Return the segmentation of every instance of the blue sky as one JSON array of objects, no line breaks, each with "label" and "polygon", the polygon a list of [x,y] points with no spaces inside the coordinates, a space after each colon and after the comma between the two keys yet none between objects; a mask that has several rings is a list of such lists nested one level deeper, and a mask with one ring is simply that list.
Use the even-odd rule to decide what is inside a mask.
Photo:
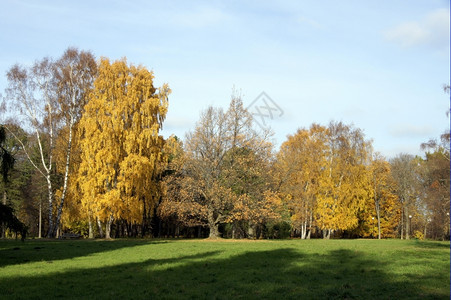
[{"label": "blue sky", "polygon": [[163,135],[175,134],[183,138],[186,131],[192,129],[199,116],[200,111],[211,105],[227,108],[233,89],[241,91],[245,105],[251,104],[263,91],[284,111],[283,115],[268,121],[274,132],[274,142],[278,146],[299,128],[308,127],[314,122],[326,125],[331,120],[342,121],[362,129],[368,139],[372,139],[375,150],[390,158],[401,152],[421,155],[419,145],[431,138],[436,138],[450,126],[445,113],[449,106],[449,96],[443,92],[442,86],[450,81],[449,1],[428,0],[392,1],[42,1],[24,1],[0,0],[0,90],[2,94],[7,85],[5,73],[15,63],[29,64],[45,56],[59,57],[68,46],[91,51],[99,58],[103,56],[118,59],[125,56],[130,63],[141,64],[154,71],[157,86],[167,81],[172,90],[168,115],[164,125]]}]

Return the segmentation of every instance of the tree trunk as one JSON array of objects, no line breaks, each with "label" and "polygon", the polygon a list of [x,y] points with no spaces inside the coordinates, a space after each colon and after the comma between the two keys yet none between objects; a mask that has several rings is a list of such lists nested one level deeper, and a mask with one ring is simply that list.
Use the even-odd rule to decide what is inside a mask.
[{"label": "tree trunk", "polygon": [[210,230],[209,237],[209,238],[213,239],[221,237],[220,236],[219,229],[219,225],[218,218],[216,218],[214,217],[214,213],[211,209],[208,213],[208,225]]},{"label": "tree trunk", "polygon": [[40,196],[39,198],[39,219],[38,228],[39,226],[38,231],[38,238],[40,239],[42,236],[42,200]]},{"label": "tree trunk", "polygon": [[446,239],[451,240],[451,227],[450,216],[447,217],[448,233],[448,238]]},{"label": "tree trunk", "polygon": [[256,235],[255,232],[256,234],[256,224],[252,223],[254,222],[249,222],[248,227],[248,238],[253,239],[255,239]]},{"label": "tree trunk", "polygon": [[410,220],[408,210],[409,209],[405,208],[406,225],[405,232],[405,236],[406,240],[409,240],[410,238]]},{"label": "tree trunk", "polygon": [[111,239],[110,232],[111,228],[111,224],[107,221],[105,225],[105,238],[107,239]]},{"label": "tree trunk", "polygon": [[248,237],[249,239],[253,239],[255,237],[254,230],[254,229],[249,223],[248,228]]},{"label": "tree trunk", "polygon": [[98,227],[100,238],[104,238],[104,235],[102,225],[100,219],[97,217],[96,216]]},{"label": "tree trunk", "polygon": [[377,223],[378,221],[378,239],[381,239],[381,235],[380,218],[380,206],[378,200],[376,203]]},{"label": "tree trunk", "polygon": [[401,241],[404,237],[404,208],[402,208],[401,215]]},{"label": "tree trunk", "polygon": [[179,224],[176,224],[175,233],[175,235],[178,239],[180,236],[180,228]]},{"label": "tree trunk", "polygon": [[50,174],[49,173],[46,177],[47,182],[48,194],[49,200],[48,198],[49,204],[48,212],[49,228],[47,234],[47,238],[54,238],[55,236],[55,231],[53,219],[53,192]]},{"label": "tree trunk", "polygon": [[219,230],[219,224],[218,224],[212,223],[214,224],[209,224],[210,231],[209,236],[209,238],[216,239],[214,238],[218,238],[220,237]]},{"label": "tree trunk", "polygon": [[147,230],[147,215],[146,204],[145,199],[142,199],[143,204],[143,208],[142,225],[142,229],[141,236],[143,239],[145,235]]},{"label": "tree trunk", "polygon": [[113,218],[114,217],[110,216],[107,221],[106,223],[105,234],[105,238],[107,239],[111,239],[111,226],[113,222]]},{"label": "tree trunk", "polygon": [[89,215],[88,220],[88,237],[89,239],[93,239],[94,238],[93,229],[91,217]]},{"label": "tree trunk", "polygon": [[69,133],[68,144],[66,152],[66,158],[63,188],[63,190],[61,196],[60,202],[57,209],[57,216],[55,226],[58,229],[61,218],[63,206],[67,192],[69,173],[70,160],[71,156],[72,140],[72,134],[73,126],[74,122],[72,118],[71,119],[69,126]]},{"label": "tree trunk", "polygon": [[308,233],[306,239],[310,239],[311,235],[312,228],[313,218],[313,214],[314,213],[310,212],[309,217],[308,229]]},{"label": "tree trunk", "polygon": [[301,226],[301,239],[306,239],[308,234],[308,220],[306,219]]},{"label": "tree trunk", "polygon": [[[6,225],[3,221],[1,225],[2,226],[1,233],[1,237],[3,240],[6,236]],[[5,205],[7,204],[7,197],[6,186],[3,194],[3,198],[2,202],[4,206]]]},{"label": "tree trunk", "polygon": [[330,239],[331,230],[329,229],[323,229],[323,239]]}]

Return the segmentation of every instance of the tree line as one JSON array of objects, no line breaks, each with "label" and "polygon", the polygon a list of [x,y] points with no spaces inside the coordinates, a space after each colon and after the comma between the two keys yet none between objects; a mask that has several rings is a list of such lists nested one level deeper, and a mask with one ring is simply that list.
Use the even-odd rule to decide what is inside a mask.
[{"label": "tree line", "polygon": [[[376,152],[362,130],[351,125],[333,121],[326,125],[314,124],[289,135],[278,151],[273,147],[271,132],[255,126],[252,116],[245,108],[240,94],[233,93],[228,109],[209,107],[200,113],[199,120],[183,141],[175,135],[165,139],[160,134],[169,106],[170,86],[154,87],[154,74],[142,66],[130,65],[125,58],[113,62],[104,57],[97,61],[92,53],[69,47],[59,59],[44,58],[29,66],[13,65],[7,73],[8,84],[2,104],[4,137],[1,148],[14,157],[15,165],[1,185],[3,203],[26,225],[31,236],[55,238],[66,232],[78,233],[87,237],[182,237],[273,238],[296,237],[307,239],[313,237],[332,238],[418,238],[449,239],[450,177],[449,130],[437,140],[432,139],[421,146],[425,153],[424,158],[402,153],[388,160]],[[15,234],[2,225],[2,237]]]}]

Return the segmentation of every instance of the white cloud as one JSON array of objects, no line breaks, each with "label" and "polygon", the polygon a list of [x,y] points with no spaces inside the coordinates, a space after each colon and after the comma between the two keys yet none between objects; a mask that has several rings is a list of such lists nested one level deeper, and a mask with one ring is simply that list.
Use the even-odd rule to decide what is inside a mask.
[{"label": "white cloud", "polygon": [[420,24],[413,22],[407,22],[409,23],[404,23],[389,31],[386,34],[387,39],[394,41],[400,44],[405,47],[411,46],[424,43],[427,39],[429,32],[425,29],[420,26]]},{"label": "white cloud", "polygon": [[402,125],[400,124],[391,129],[390,130],[390,134],[395,137],[398,138],[407,138],[424,137],[428,137],[434,134],[434,130],[432,127],[428,126],[418,126],[410,124],[406,124]]},{"label": "white cloud", "polygon": [[448,48],[449,44],[449,17],[450,13],[449,9],[442,8],[431,12],[426,15],[420,20],[402,23],[395,27],[388,30],[384,33],[385,38],[404,47],[422,46],[426,45],[443,50]]}]

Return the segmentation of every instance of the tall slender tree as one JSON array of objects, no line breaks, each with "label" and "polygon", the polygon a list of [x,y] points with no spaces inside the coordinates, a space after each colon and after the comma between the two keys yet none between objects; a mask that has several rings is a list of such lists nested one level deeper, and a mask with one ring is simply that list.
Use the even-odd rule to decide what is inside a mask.
[{"label": "tall slender tree", "polygon": [[393,177],[396,183],[396,193],[400,202],[402,211],[401,212],[400,235],[401,239],[409,239],[411,235],[410,229],[413,215],[416,210],[416,201],[418,194],[419,179],[418,174],[418,162],[413,155],[402,153],[390,160]]},{"label": "tall slender tree", "polygon": [[[368,171],[370,178],[370,195],[364,214],[363,213],[365,224],[371,224],[373,228],[376,222],[377,234],[378,239],[385,237],[395,237],[396,233],[395,229],[398,222],[399,213],[398,198],[395,192],[396,186],[392,176],[390,165],[382,156],[377,153],[373,156],[371,163],[368,167]],[[363,233],[363,236],[373,235],[372,227],[369,231]]]},{"label": "tall slender tree", "polygon": [[278,169],[281,191],[287,195],[287,202],[291,212],[292,223],[295,230],[299,230],[303,238],[308,237],[308,231],[314,224],[323,231],[324,238],[329,238],[331,233],[336,230],[349,230],[357,227],[359,219],[357,214],[363,207],[366,200],[369,196],[369,180],[366,167],[369,161],[369,154],[371,147],[371,142],[366,140],[360,130],[341,123],[331,122],[328,127],[313,124],[309,130],[301,129],[283,144],[278,155]]},{"label": "tall slender tree", "polygon": [[106,224],[106,238],[110,237],[112,220],[122,219],[144,223],[147,216],[153,211],[160,192],[159,184],[154,180],[160,171],[158,162],[163,159],[162,151],[164,140],[159,134],[167,112],[169,88],[166,84],[157,91],[153,84],[153,74],[141,66],[128,65],[125,59],[110,63],[109,59],[102,59],[90,98],[80,122],[80,132],[81,136],[80,145],[82,151],[78,179],[82,193],[82,202],[86,212]]},{"label": "tall slender tree", "polygon": [[38,159],[34,159],[31,154],[31,149],[24,144],[19,137],[15,136],[13,131],[6,128],[16,139],[21,144],[28,159],[33,166],[45,179],[47,183],[48,203],[48,211],[49,229],[47,235],[49,237],[53,237],[54,220],[53,216],[54,192],[53,176],[54,172],[54,162],[53,158],[56,133],[57,121],[55,118],[55,113],[57,109],[57,104],[55,96],[55,83],[53,73],[53,61],[48,57],[36,62],[30,67],[24,67],[17,64],[12,67],[7,73],[7,77],[9,85],[7,89],[7,104],[6,108],[10,111],[18,111],[20,124],[25,128],[29,128],[33,131],[39,151]]},{"label": "tall slender tree", "polygon": [[330,234],[336,230],[345,230],[357,227],[358,223],[357,213],[362,206],[364,201],[368,196],[368,189],[369,183],[366,174],[366,166],[369,161],[368,156],[371,143],[364,139],[364,135],[360,130],[344,124],[340,122],[339,123],[331,122],[328,127],[328,133],[326,157],[326,163],[324,166],[324,172],[317,200],[316,213],[316,221],[320,228],[323,229],[325,238],[329,238]]},{"label": "tall slender tree", "polygon": [[314,211],[319,190],[325,170],[324,167],[326,163],[326,144],[328,131],[326,127],[314,124],[308,129],[300,129],[293,135],[288,136],[287,141],[283,143],[277,156],[276,171],[280,186],[280,191],[286,195],[286,201],[290,210],[292,226],[295,232],[299,232],[302,239],[310,238],[312,228],[314,219]]},{"label": "tall slender tree", "polygon": [[[49,225],[47,236],[54,237],[60,221],[68,184],[74,129],[81,115],[82,109],[86,102],[86,96],[89,92],[96,72],[96,65],[93,54],[73,48],[68,48],[58,61],[47,58],[38,61],[31,67],[25,67],[18,65],[13,66],[7,73],[9,84],[7,91],[8,111],[19,111],[21,118],[19,118],[20,124],[25,128],[29,128],[34,132],[39,150],[39,159],[35,160],[30,153],[31,149],[22,143],[25,153],[32,164],[47,181],[49,207],[48,212]],[[64,139],[60,134],[66,132],[65,143],[61,143],[65,153],[64,163],[55,161],[56,139]],[[55,163],[64,166],[59,168],[62,174],[62,191],[59,195],[59,201],[55,202],[55,176],[59,170],[55,170]],[[55,219],[54,213],[55,205],[57,214]],[[11,134],[15,133],[10,129]],[[21,138],[17,137],[18,142]]]},{"label": "tall slender tree", "polygon": [[63,207],[66,197],[68,188],[68,184],[71,168],[70,168],[73,149],[73,141],[76,131],[77,125],[81,117],[83,108],[86,104],[97,72],[97,65],[94,57],[92,53],[85,51],[80,51],[75,48],[68,48],[64,53],[60,59],[55,62],[54,67],[54,78],[56,86],[56,94],[58,106],[58,110],[56,116],[60,120],[62,128],[59,133],[59,139],[61,143],[61,150],[64,151],[64,158],[60,165],[60,169],[63,176],[63,185],[59,194],[59,202],[57,205],[57,212],[56,221],[53,227],[49,229],[54,236],[56,230],[59,226],[62,214]]}]

